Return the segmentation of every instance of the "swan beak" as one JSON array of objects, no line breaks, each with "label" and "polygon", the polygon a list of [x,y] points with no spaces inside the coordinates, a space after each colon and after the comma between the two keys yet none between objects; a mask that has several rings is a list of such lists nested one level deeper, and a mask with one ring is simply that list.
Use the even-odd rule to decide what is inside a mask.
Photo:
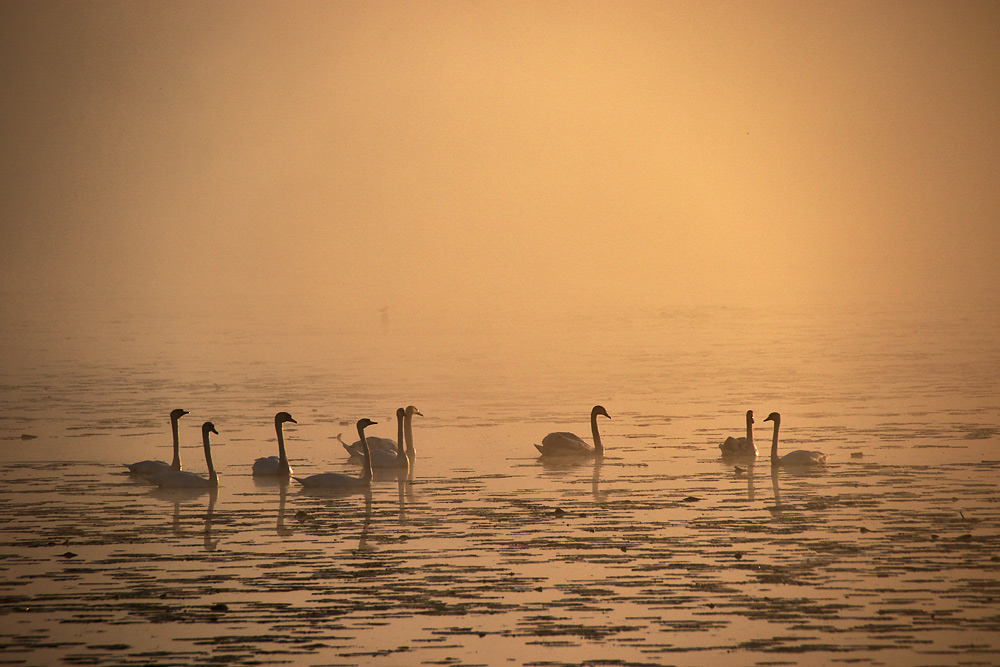
[{"label": "swan beak", "polygon": [[292,422],[297,424],[298,422],[293,418],[289,417],[288,421]]},{"label": "swan beak", "polygon": [[418,410],[416,410],[415,409],[414,414],[421,416],[424,416],[423,413]]},{"label": "swan beak", "polygon": [[217,435],[220,433],[218,432],[214,427],[210,429],[211,432]]}]

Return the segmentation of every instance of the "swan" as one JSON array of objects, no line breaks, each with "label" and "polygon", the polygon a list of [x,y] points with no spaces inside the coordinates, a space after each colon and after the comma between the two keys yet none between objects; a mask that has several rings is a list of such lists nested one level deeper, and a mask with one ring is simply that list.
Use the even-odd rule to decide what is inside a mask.
[{"label": "swan", "polygon": [[592,408],[590,421],[594,444],[593,448],[574,433],[558,432],[549,433],[542,441],[542,445],[534,444],[542,456],[572,456],[601,457],[605,454],[598,430],[597,421],[598,414],[611,419],[603,406],[597,405]]},{"label": "swan", "polygon": [[182,409],[176,409],[170,412],[170,417],[173,440],[173,459],[171,465],[159,460],[146,460],[131,464],[124,464],[128,469],[128,474],[142,476],[147,476],[171,470],[176,471],[181,471],[181,465],[178,432],[178,422],[179,418],[190,413]]},{"label": "swan", "polygon": [[274,416],[274,422],[278,445],[279,456],[260,457],[254,461],[252,472],[253,476],[280,476],[289,477],[292,473],[285,451],[282,426],[286,422],[298,423],[288,412],[281,411]]},{"label": "swan", "polygon": [[[408,405],[405,410],[404,431],[407,455],[412,459],[415,455],[413,441],[412,420],[413,414],[424,416],[414,405]],[[372,452],[379,450],[386,450],[395,453],[397,446],[397,442],[391,439],[377,436],[366,436],[369,447]],[[349,445],[341,441],[342,445],[352,458],[362,459],[362,452],[361,441],[359,440]]]},{"label": "swan", "polygon": [[732,458],[756,458],[758,452],[753,440],[752,426],[754,422],[752,409],[746,412],[746,425],[747,431],[745,437],[727,437],[725,441],[719,447],[723,457]]},{"label": "swan", "polygon": [[364,429],[377,423],[367,418],[363,418],[357,421],[357,428],[363,450],[364,466],[362,476],[359,478],[339,473],[321,473],[304,478],[292,477],[306,488],[331,489],[363,489],[371,486],[372,476],[371,453],[364,433]]},{"label": "swan", "polygon": [[409,465],[409,461],[406,453],[404,450],[404,430],[405,408],[398,408],[396,412],[397,422],[397,449],[393,451],[381,449],[371,451],[371,463],[373,468],[401,468],[405,470]]},{"label": "swan", "polygon": [[772,411],[764,421],[774,421],[774,426],[771,453],[771,463],[772,467],[780,466],[789,467],[801,467],[823,465],[826,463],[827,455],[817,451],[797,450],[790,452],[779,458],[777,451],[778,435],[780,424],[780,414]]},{"label": "swan", "polygon": [[149,482],[161,488],[213,488],[218,487],[218,476],[213,465],[209,440],[209,433],[219,434],[212,422],[205,421],[202,428],[203,443],[207,467],[209,475],[207,479],[191,472],[170,470],[145,478]]}]

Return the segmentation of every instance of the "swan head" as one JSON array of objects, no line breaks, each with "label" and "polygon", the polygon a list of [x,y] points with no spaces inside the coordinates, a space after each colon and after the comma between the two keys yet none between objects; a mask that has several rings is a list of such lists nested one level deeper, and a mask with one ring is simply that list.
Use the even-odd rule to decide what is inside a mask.
[{"label": "swan head", "polygon": [[763,421],[772,421],[779,425],[780,422],[780,414],[776,412],[771,412]]},{"label": "swan head", "polygon": [[410,405],[405,408],[406,415],[412,417],[413,413],[420,416],[424,416],[414,405]]},{"label": "swan head", "polygon": [[287,412],[281,411],[283,412],[278,412],[275,416],[275,425],[287,422],[297,423],[295,419]]},{"label": "swan head", "polygon": [[602,415],[611,420],[610,416],[604,407],[600,405],[596,405],[592,410],[592,417],[596,417],[598,415]]},{"label": "swan head", "polygon": [[213,433],[217,435],[219,434],[215,427],[213,423],[206,421],[202,427],[203,434],[205,437],[209,433]]},{"label": "swan head", "polygon": [[188,411],[181,409],[175,409],[171,411],[170,416],[171,420],[176,420],[185,415],[190,413]]},{"label": "swan head", "polygon": [[746,414],[747,422],[751,424],[755,423],[753,416],[753,410],[747,410]]},{"label": "swan head", "polygon": [[357,428],[360,433],[362,431],[369,426],[377,424],[378,423],[367,418],[363,418],[357,421]]},{"label": "swan head", "polygon": [[402,420],[405,416],[407,410],[401,407],[396,410],[396,416],[398,420]]}]

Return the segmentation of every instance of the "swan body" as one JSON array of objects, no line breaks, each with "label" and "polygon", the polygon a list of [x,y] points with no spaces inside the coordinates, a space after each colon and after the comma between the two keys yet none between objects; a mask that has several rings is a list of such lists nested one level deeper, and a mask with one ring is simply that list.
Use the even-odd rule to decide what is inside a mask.
[{"label": "swan body", "polygon": [[378,423],[366,418],[362,418],[356,423],[363,451],[363,472],[361,478],[339,473],[321,473],[304,478],[292,477],[306,488],[317,489],[362,489],[370,487],[372,478],[371,453],[363,430],[368,426]]},{"label": "swan body", "polygon": [[282,425],[286,422],[297,423],[288,412],[281,411],[275,415],[274,422],[278,445],[279,456],[260,457],[254,461],[252,472],[253,476],[279,476],[290,477],[292,473],[285,450]]},{"label": "swan body", "polygon": [[597,405],[591,411],[591,428],[594,443],[593,447],[577,435],[567,432],[553,432],[544,437],[541,445],[534,445],[543,457],[556,456],[591,457],[603,457],[604,451],[597,425],[597,417],[601,415],[610,419],[609,415],[603,406]]},{"label": "swan body", "polygon": [[218,488],[218,475],[214,468],[211,455],[209,433],[219,434],[212,423],[205,421],[202,427],[203,443],[209,477],[205,478],[190,472],[170,470],[145,478],[149,482],[161,488]]},{"label": "swan body", "polygon": [[822,465],[826,463],[827,455],[818,451],[796,450],[779,457],[777,451],[778,433],[780,425],[780,414],[772,411],[764,421],[774,421],[774,427],[771,451],[771,467],[805,467]]},{"label": "swan body", "polygon": [[170,412],[170,417],[173,440],[173,459],[171,465],[159,460],[146,460],[131,464],[123,464],[128,468],[129,474],[139,476],[148,476],[168,471],[181,471],[181,466],[178,431],[178,422],[179,418],[190,413],[182,409],[176,409]]},{"label": "swan body", "polygon": [[746,414],[746,423],[747,433],[745,437],[727,437],[725,441],[719,446],[723,457],[730,458],[756,458],[758,451],[753,440],[753,431],[752,429],[754,421],[752,410],[748,410]]},{"label": "swan body", "polygon": [[[414,405],[410,405],[405,408],[404,433],[407,454],[412,460],[415,456],[415,451],[413,443],[412,418],[414,414],[424,416]],[[391,439],[377,436],[366,436],[369,447],[374,456],[385,456],[374,453],[379,450],[386,450],[394,456],[397,446],[397,442]],[[362,452],[361,439],[349,445],[342,442],[343,446],[350,456],[359,460],[362,458]]]},{"label": "swan body", "polygon": [[371,450],[371,463],[373,468],[394,468],[406,470],[409,466],[409,460],[404,449],[404,430],[405,408],[400,408],[396,411],[398,436],[397,437],[397,447],[395,451],[383,450]]}]

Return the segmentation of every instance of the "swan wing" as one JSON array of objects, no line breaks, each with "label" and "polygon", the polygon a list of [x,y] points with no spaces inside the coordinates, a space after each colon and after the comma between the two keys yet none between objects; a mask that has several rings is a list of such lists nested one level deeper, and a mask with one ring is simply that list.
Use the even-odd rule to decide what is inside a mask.
[{"label": "swan wing", "polygon": [[[382,450],[391,450],[394,454],[397,447],[397,442],[393,440],[376,436],[368,436],[367,440],[371,451]],[[349,445],[344,445],[345,449],[350,453],[352,457],[363,458],[363,449],[360,439]]]},{"label": "swan wing", "polygon": [[553,432],[544,437],[541,445],[535,445],[543,455],[592,455],[594,452],[593,447],[587,443],[581,438],[573,433],[565,432]]},{"label": "swan wing", "polygon": [[780,464],[787,466],[802,466],[823,465],[826,463],[827,455],[817,451],[795,450],[781,457]]},{"label": "swan wing", "polygon": [[254,462],[253,467],[253,475],[286,475],[291,474],[291,470],[290,465],[287,470],[283,469],[279,456],[258,457]]},{"label": "swan wing", "polygon": [[744,437],[733,437],[729,436],[719,447],[723,456],[757,456],[757,449],[753,442]]},{"label": "swan wing", "polygon": [[371,462],[373,468],[386,468],[407,467],[407,462],[405,456],[400,460],[397,452],[383,449],[379,449],[371,451]]}]

